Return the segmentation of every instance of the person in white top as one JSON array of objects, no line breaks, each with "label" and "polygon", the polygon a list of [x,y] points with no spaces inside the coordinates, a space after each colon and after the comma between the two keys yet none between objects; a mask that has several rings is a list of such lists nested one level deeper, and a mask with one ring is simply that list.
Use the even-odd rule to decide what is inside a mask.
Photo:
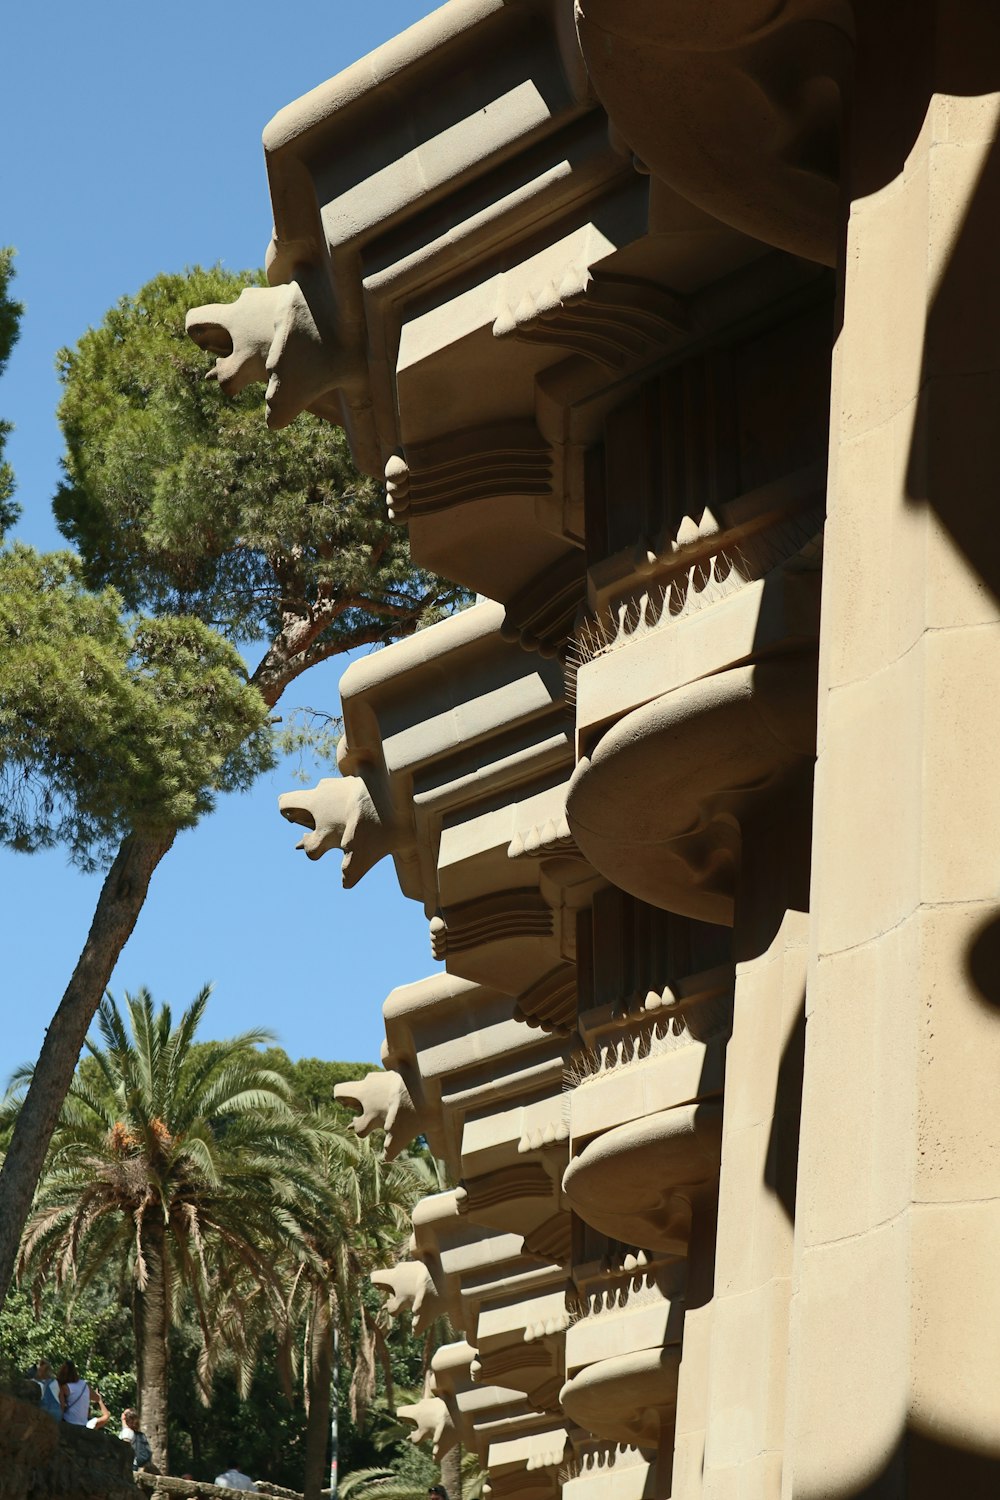
[{"label": "person in white top", "polygon": [[215,1479],[215,1484],[220,1487],[233,1490],[253,1492],[257,1493],[257,1487],[253,1480],[234,1463],[229,1466],[226,1471]]},{"label": "person in white top", "polygon": [[80,1377],[78,1370],[72,1361],[66,1361],[60,1366],[57,1376],[63,1413],[63,1420],[75,1425],[85,1426],[89,1417],[90,1405],[90,1388],[88,1383]]},{"label": "person in white top", "polygon": [[99,1415],[88,1419],[86,1426],[90,1429],[102,1429],[107,1426],[111,1416],[110,1412],[98,1390],[94,1388],[92,1392],[93,1399],[97,1402],[99,1409]]}]

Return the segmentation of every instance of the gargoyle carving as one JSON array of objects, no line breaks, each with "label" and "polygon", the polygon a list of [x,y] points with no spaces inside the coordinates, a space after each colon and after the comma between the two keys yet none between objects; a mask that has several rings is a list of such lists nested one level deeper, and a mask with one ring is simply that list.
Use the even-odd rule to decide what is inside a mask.
[{"label": "gargoyle carving", "polygon": [[368,1074],[365,1078],[336,1084],[334,1090],[335,1098],[360,1110],[360,1114],[350,1123],[357,1137],[365,1138],[374,1127],[385,1131],[385,1159],[391,1161],[423,1131],[418,1109],[402,1076],[397,1071],[388,1071]]},{"label": "gargoyle carving", "polygon": [[370,1280],[375,1287],[390,1293],[387,1310],[394,1317],[407,1306],[411,1309],[414,1333],[421,1334],[444,1310],[444,1304],[428,1268],[421,1260],[399,1262],[395,1267],[378,1270],[371,1273]]},{"label": "gargoyle carving", "polygon": [[202,348],[219,356],[205,378],[217,380],[225,393],[232,396],[254,381],[266,381],[267,424],[272,428],[283,428],[328,391],[351,384],[355,361],[335,338],[335,315],[328,287],[320,273],[304,270],[299,278],[281,286],[245,288],[233,304],[209,304],[191,310],[186,317],[187,334]]},{"label": "gargoyle carving", "polygon": [[279,810],[286,819],[309,830],[296,847],[304,850],[310,859],[317,860],[331,849],[340,848],[344,853],[342,879],[345,889],[353,886],[392,848],[392,830],[384,825],[363,780],[357,776],[323,778],[316,787],[282,794],[279,798]]},{"label": "gargoyle carving", "polygon": [[396,1414],[404,1420],[414,1424],[415,1430],[410,1436],[410,1441],[416,1445],[429,1438],[433,1439],[433,1458],[438,1461],[457,1444],[457,1435],[451,1414],[444,1399],[435,1395],[427,1395],[415,1404],[398,1406]]}]

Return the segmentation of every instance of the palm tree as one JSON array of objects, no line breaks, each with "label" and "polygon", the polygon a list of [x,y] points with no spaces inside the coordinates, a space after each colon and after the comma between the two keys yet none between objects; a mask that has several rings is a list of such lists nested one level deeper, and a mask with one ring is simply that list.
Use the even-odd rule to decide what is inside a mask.
[{"label": "palm tree", "polygon": [[[426,1500],[427,1490],[425,1485],[398,1476],[390,1469],[368,1468],[353,1471],[345,1477],[340,1488],[339,1500]],[[462,1455],[460,1465],[448,1486],[442,1468],[442,1481],[448,1490],[449,1500],[481,1500],[486,1482],[487,1476],[474,1452],[467,1450]]]},{"label": "palm tree", "polygon": [[386,1340],[391,1325],[381,1306],[365,1299],[370,1271],[393,1262],[410,1230],[410,1211],[421,1194],[421,1182],[406,1157],[387,1164],[369,1140],[360,1140],[336,1118],[326,1117],[315,1132],[326,1189],[322,1196],[305,1206],[300,1218],[304,1242],[289,1290],[286,1309],[287,1327],[301,1330],[307,1415],[304,1479],[304,1500],[317,1500],[327,1476],[326,1462],[339,1358],[346,1358],[352,1365],[350,1397],[353,1418],[360,1426],[375,1389],[377,1364],[381,1363],[391,1400],[391,1378]]},{"label": "palm tree", "polygon": [[[64,1104],[20,1252],[19,1279],[82,1286],[99,1276],[119,1275],[131,1295],[141,1417],[158,1467],[168,1473],[167,1428],[168,1329],[187,1293],[192,1297],[204,1338],[209,1338],[209,1317],[221,1268],[238,1267],[249,1281],[278,1297],[275,1245],[298,1242],[295,1209],[316,1191],[310,1131],[290,1106],[287,1080],[265,1066],[255,1048],[273,1039],[267,1031],[253,1029],[225,1042],[194,1042],[211,990],[206,986],[174,1026],[168,1005],[157,1010],[147,989],[125,997],[129,1030],[110,992],[98,1008],[101,1047],[90,1041]],[[6,1109],[11,1112],[31,1081],[30,1067],[15,1074]]]},{"label": "palm tree", "polygon": [[306,1121],[313,1157],[313,1189],[295,1205],[297,1236],[287,1238],[275,1264],[275,1278],[263,1284],[238,1263],[221,1266],[214,1282],[216,1295],[210,1311],[212,1337],[206,1341],[199,1372],[205,1395],[221,1357],[233,1358],[239,1393],[248,1395],[265,1333],[276,1337],[278,1373],[290,1397],[295,1379],[301,1378],[306,1414],[303,1487],[305,1500],[314,1500],[325,1491],[331,1442],[336,1460],[337,1394],[341,1362],[351,1367],[350,1403],[353,1422],[362,1427],[381,1367],[389,1403],[393,1400],[389,1342],[394,1327],[379,1299],[369,1292],[369,1272],[395,1261],[411,1227],[410,1211],[425,1189],[415,1161],[408,1157],[386,1164],[372,1139],[359,1140],[339,1116],[320,1108],[309,1111]]}]

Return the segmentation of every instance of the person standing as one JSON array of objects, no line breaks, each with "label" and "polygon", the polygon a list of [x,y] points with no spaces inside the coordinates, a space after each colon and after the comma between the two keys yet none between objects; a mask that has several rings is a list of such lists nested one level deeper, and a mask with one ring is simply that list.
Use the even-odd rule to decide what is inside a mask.
[{"label": "person standing", "polygon": [[88,1420],[91,1401],[90,1385],[81,1377],[74,1363],[68,1360],[61,1365],[57,1373],[60,1400],[63,1420],[75,1425],[85,1426]]}]

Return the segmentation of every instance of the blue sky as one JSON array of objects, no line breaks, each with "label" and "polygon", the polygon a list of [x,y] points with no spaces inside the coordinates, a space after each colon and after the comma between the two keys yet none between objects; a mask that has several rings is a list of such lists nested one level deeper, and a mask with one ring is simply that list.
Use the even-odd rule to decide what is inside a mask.
[{"label": "blue sky", "polygon": [[[17,472],[21,539],[43,548],[62,545],[49,515],[61,453],[54,355],[157,272],[218,260],[231,269],[260,265],[272,225],[259,135],[273,113],[435,8],[428,0],[381,0],[368,4],[243,1],[238,7],[180,0],[168,6],[133,0],[101,0],[99,7],[55,0],[44,6],[12,0],[3,15],[6,58],[0,115],[4,151],[0,190],[0,242],[18,249],[16,293],[26,308],[20,339],[0,386],[0,415],[16,424],[7,452]],[[433,971],[424,912],[400,895],[387,860],[350,892],[342,892],[336,855],[314,865],[293,849],[298,834],[276,814],[276,795],[293,785],[287,768],[262,781],[250,795],[228,799],[200,827],[181,836],[155,876],[149,899],[111,982],[115,994],[146,983],[155,997],[183,1007],[207,979],[216,982],[205,1031],[221,1038],[249,1026],[270,1026],[291,1055],[376,1060],[382,1037],[380,1005],[390,988]],[[99,881],[71,869],[60,851],[30,856],[0,851],[3,964],[0,982],[0,1085],[16,1065],[34,1057],[86,936]],[[301,701],[335,710],[340,663],[316,669],[300,686]]]}]

